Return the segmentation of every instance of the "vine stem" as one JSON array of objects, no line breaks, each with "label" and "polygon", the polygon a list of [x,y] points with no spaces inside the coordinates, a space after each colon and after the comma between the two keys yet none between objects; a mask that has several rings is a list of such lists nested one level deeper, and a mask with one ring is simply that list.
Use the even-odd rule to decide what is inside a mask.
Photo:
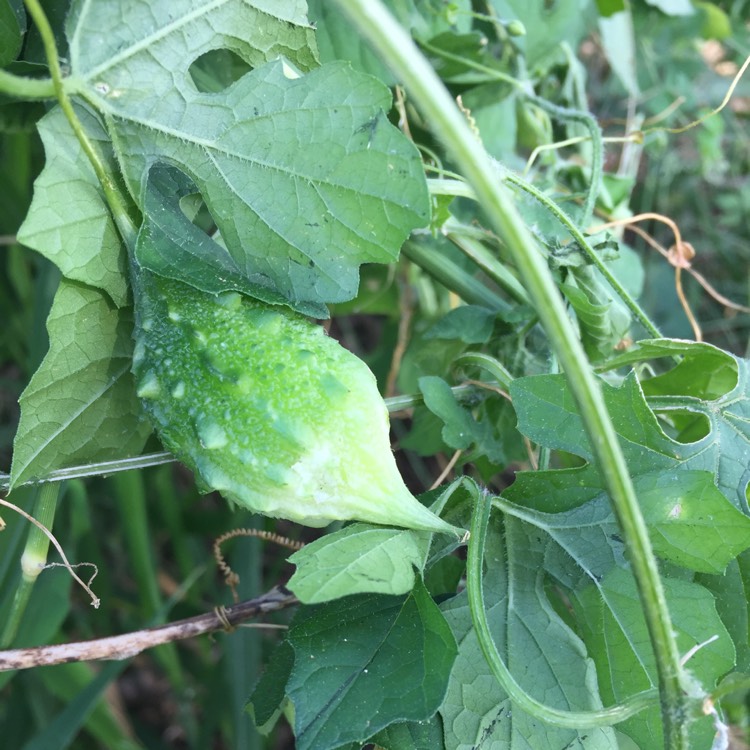
[{"label": "vine stem", "polygon": [[503,238],[517,266],[554,351],[564,370],[591,442],[600,469],[604,477],[629,555],[656,660],[660,686],[665,746],[670,750],[688,750],[686,701],[681,688],[682,668],[656,560],[617,436],[605,405],[601,391],[566,313],[563,301],[529,231],[525,226],[490,157],[472,131],[440,79],[406,32],[386,9],[381,0],[337,0],[339,6],[401,80],[437,136],[446,146],[472,186],[498,234]]},{"label": "vine stem", "polygon": [[32,517],[38,521],[39,526],[31,525],[21,560],[22,573],[0,638],[0,647],[4,648],[10,646],[16,636],[38,577],[46,565],[52,527],[58,501],[63,484],[43,485],[37,490]]},{"label": "vine stem", "polygon": [[48,64],[55,95],[62,110],[90,163],[102,188],[122,238],[129,248],[134,248],[137,229],[119,188],[114,178],[107,167],[100,153],[88,137],[83,126],[75,112],[72,102],[66,91],[54,34],[47,18],[38,0],[24,0],[28,10],[40,33]]},{"label": "vine stem", "polygon": [[0,70],[0,92],[7,95],[26,100],[37,100],[54,99],[56,95],[54,84],[51,79],[39,79],[15,75],[5,70]]}]

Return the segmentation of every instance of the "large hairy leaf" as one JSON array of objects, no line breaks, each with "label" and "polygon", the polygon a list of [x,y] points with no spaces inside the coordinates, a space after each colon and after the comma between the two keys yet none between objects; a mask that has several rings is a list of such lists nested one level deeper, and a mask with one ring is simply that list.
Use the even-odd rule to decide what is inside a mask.
[{"label": "large hairy leaf", "polygon": [[[236,267],[254,287],[254,296],[275,303],[280,296],[301,312],[323,315],[323,303],[351,299],[357,291],[359,264],[393,261],[411,228],[426,223],[429,209],[425,182],[416,148],[384,117],[391,97],[385,85],[338,62],[317,69],[312,33],[301,11],[303,4],[227,1],[210,3],[184,0],[174,3],[132,2],[117,13],[100,3],[80,3],[69,24],[72,69],[71,90],[82,95],[106,116],[127,180],[138,203],[143,206],[147,172],[155,161],[164,161],[184,171],[200,190]],[[190,64],[218,46],[233,51],[254,68],[221,93],[200,93],[190,75]],[[94,28],[98,45],[80,43]]]}]

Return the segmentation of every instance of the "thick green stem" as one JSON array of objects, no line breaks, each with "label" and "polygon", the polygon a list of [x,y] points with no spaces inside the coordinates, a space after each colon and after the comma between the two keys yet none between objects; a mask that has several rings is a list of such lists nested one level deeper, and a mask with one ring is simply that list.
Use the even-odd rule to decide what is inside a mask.
[{"label": "thick green stem", "polygon": [[467,560],[467,591],[473,624],[481,649],[494,675],[512,701],[524,711],[552,725],[574,729],[610,726],[626,720],[640,711],[653,705],[657,696],[655,691],[646,691],[634,696],[624,703],[598,710],[584,711],[570,711],[558,709],[543,704],[532,697],[518,684],[503,661],[493,640],[486,615],[483,592],[483,564],[485,543],[491,508],[491,498],[486,491],[478,491],[473,510]]},{"label": "thick green stem", "polygon": [[562,365],[593,447],[596,460],[605,480],[629,555],[656,659],[662,700],[662,713],[666,747],[672,750],[687,749],[686,699],[681,690],[682,668],[656,560],[616,433],[607,411],[600,388],[566,313],[565,306],[553,280],[507,190],[501,183],[491,159],[469,128],[464,117],[438,77],[405,30],[399,25],[379,0],[338,0],[340,6],[404,84],[410,96],[438,137],[445,144],[476,193],[481,204],[514,259],[554,351]]},{"label": "thick green stem", "polygon": [[[31,525],[21,560],[22,574],[0,638],[0,648],[8,648],[15,638],[30,597],[38,577],[46,564],[50,540],[37,526]],[[60,483],[46,484],[38,489],[32,515],[48,529],[52,528],[58,500],[62,487]]]},{"label": "thick green stem", "polygon": [[484,306],[494,310],[505,310],[509,308],[508,303],[479,281],[457,265],[450,259],[428,247],[417,242],[410,241],[406,243],[402,249],[402,254],[416,265],[423,269],[448,289],[454,292],[466,302]]},{"label": "thick green stem", "polygon": [[0,93],[20,99],[25,100],[36,100],[55,99],[56,93],[52,79],[38,79],[15,75],[5,70],[0,70]]},{"label": "thick green stem", "polygon": [[56,98],[83,150],[90,162],[104,193],[116,224],[124,242],[130,249],[134,248],[137,229],[121,191],[98,150],[88,137],[82,124],[76,114],[65,87],[54,35],[47,18],[38,0],[25,0],[27,8],[39,31],[47,59]]}]

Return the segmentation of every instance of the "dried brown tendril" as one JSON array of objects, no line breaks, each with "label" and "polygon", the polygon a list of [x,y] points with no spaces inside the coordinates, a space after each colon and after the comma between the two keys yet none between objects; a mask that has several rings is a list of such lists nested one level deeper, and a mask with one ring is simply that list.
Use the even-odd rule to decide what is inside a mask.
[{"label": "dried brown tendril", "polygon": [[227,532],[216,539],[213,546],[213,553],[218,567],[224,575],[226,585],[230,587],[235,604],[239,599],[237,588],[241,578],[234,572],[226,561],[221,551],[221,546],[228,540],[241,536],[259,538],[296,551],[304,546],[303,542],[292,540],[275,533],[262,530],[246,528],[239,528]]}]

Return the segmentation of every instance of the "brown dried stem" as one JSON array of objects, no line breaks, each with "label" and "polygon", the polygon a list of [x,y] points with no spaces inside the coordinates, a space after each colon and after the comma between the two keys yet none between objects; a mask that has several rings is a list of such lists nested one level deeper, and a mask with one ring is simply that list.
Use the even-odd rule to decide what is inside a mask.
[{"label": "brown dried stem", "polygon": [[147,649],[166,643],[194,637],[221,630],[229,630],[247,620],[269,612],[276,611],[298,604],[296,597],[284,587],[276,586],[262,596],[224,608],[218,608],[214,611],[157,627],[144,629],[121,635],[86,641],[10,650],[0,652],[0,671],[22,669],[66,663],[104,659],[117,660],[130,658]]}]

